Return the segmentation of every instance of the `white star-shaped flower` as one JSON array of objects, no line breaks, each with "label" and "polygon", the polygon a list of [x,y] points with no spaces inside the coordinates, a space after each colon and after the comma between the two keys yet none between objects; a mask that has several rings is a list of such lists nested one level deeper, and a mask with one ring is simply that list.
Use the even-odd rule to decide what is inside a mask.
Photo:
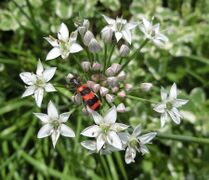
[{"label": "white star-shaped flower", "polygon": [[189,101],[187,100],[181,99],[177,99],[177,87],[175,83],[174,83],[171,88],[169,94],[169,96],[163,87],[161,87],[161,98],[162,102],[158,103],[160,104],[155,105],[154,110],[159,113],[161,114],[161,126],[162,128],[169,119],[169,116],[176,124],[180,124],[181,120],[181,116],[177,108],[182,106],[186,104]]},{"label": "white star-shaped flower", "polygon": [[103,16],[104,18],[108,24],[108,25],[103,28],[101,32],[103,34],[107,34],[106,32],[110,33],[113,32],[114,32],[117,42],[122,38],[130,44],[131,44],[132,40],[131,30],[135,28],[138,25],[135,23],[128,23],[127,20],[120,18],[117,17],[116,20],[108,17],[104,15]]},{"label": "white star-shaped flower", "polygon": [[53,77],[56,71],[56,67],[52,67],[44,70],[43,66],[40,60],[39,60],[37,64],[37,67],[36,74],[29,72],[24,72],[20,73],[20,77],[27,86],[26,85],[26,89],[22,96],[23,97],[34,95],[35,101],[38,107],[41,107],[42,102],[44,93],[44,91],[48,92],[52,92],[56,91],[56,90],[52,84],[48,82],[53,78]]},{"label": "white star-shaped flower", "polygon": [[136,156],[136,152],[142,153],[142,155],[143,155],[150,152],[149,151],[147,147],[146,148],[146,144],[150,144],[152,139],[158,134],[156,132],[152,132],[150,133],[144,134],[140,136],[141,132],[141,128],[139,124],[138,126],[136,126],[131,135],[128,133],[120,133],[119,135],[123,143],[126,147],[125,158],[125,162],[128,164],[132,162],[136,162],[134,160]]},{"label": "white star-shaped flower", "polygon": [[92,110],[89,107],[88,109],[92,116],[96,125],[93,125],[85,129],[80,133],[83,135],[89,137],[96,138],[96,151],[99,152],[104,146],[108,146],[109,145],[119,150],[122,150],[122,143],[118,135],[118,133],[128,128],[128,126],[124,124],[120,123],[116,123],[117,115],[117,110],[115,106],[113,106],[113,107],[109,109],[104,117],[104,118],[98,113],[97,112]]},{"label": "white star-shaped flower", "polygon": [[142,24],[139,25],[140,30],[144,33],[146,38],[151,40],[155,45],[159,47],[163,47],[166,41],[167,43],[168,39],[165,35],[160,32],[160,25],[159,23],[154,25],[145,18],[142,19]]},{"label": "white star-shaped flower", "polygon": [[62,23],[59,29],[58,35],[58,39],[53,38],[52,36],[47,37],[43,37],[53,46],[53,48],[47,55],[46,60],[51,60],[56,58],[60,56],[64,59],[66,59],[69,55],[71,53],[76,53],[84,49],[77,43],[76,44],[77,35],[77,31],[72,32],[69,37],[69,31],[67,27],[64,23]]},{"label": "white star-shaped flower", "polygon": [[50,101],[48,104],[47,110],[47,114],[39,113],[33,113],[41,122],[43,125],[41,129],[39,131],[37,137],[39,138],[43,138],[49,136],[51,136],[52,141],[54,148],[60,135],[67,137],[75,137],[75,133],[74,132],[71,128],[64,124],[65,123],[66,123],[69,118],[70,114],[69,112],[66,112],[59,115],[57,110],[54,104]]}]

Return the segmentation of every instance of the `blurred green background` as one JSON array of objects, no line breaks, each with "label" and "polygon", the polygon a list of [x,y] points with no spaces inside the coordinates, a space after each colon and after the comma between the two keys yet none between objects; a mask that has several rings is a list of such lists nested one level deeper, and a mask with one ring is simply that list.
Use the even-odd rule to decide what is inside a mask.
[{"label": "blurred green background", "polygon": [[[209,98],[209,10],[209,0],[203,0],[83,0],[13,0],[9,1],[4,0],[0,2],[0,179],[39,179],[106,179],[110,180],[125,179],[174,179],[178,180],[185,179],[191,180],[196,179],[209,179],[209,144],[189,141],[175,141],[167,137],[157,137],[149,147],[151,153],[145,156],[137,155],[136,163],[129,165],[124,164],[124,151],[102,156],[95,154],[89,155],[87,151],[81,147],[80,142],[83,138],[79,136],[80,131],[91,124],[89,117],[84,116],[81,111],[82,107],[72,105],[68,91],[63,89],[58,93],[47,94],[44,99],[44,103],[41,111],[46,113],[46,105],[49,99],[53,100],[59,108],[60,112],[64,112],[75,109],[68,123],[76,131],[76,139],[60,138],[54,150],[50,138],[42,139],[37,139],[36,135],[41,126],[38,119],[33,116],[31,112],[40,112],[31,97],[20,99],[21,95],[24,91],[24,85],[18,74],[25,71],[34,72],[36,67],[36,62],[39,57],[44,62],[47,53],[51,47],[42,37],[50,35],[56,36],[57,29],[62,22],[66,23],[71,31],[75,30],[73,19],[79,16],[89,19],[94,33],[99,35],[100,31],[105,24],[101,15],[105,14],[114,18],[119,16],[136,21],[145,16],[151,18],[155,15],[155,21],[160,23],[164,33],[169,37],[170,41],[166,49],[158,49],[149,43],[144,49],[142,55],[136,57],[127,70],[128,77],[127,81],[133,83],[136,88],[143,82],[152,82],[156,88],[148,93],[139,92],[135,91],[133,94],[139,97],[160,100],[159,91],[160,86],[168,87],[176,82],[181,91],[180,97],[191,100],[182,111],[184,119],[178,127],[171,122],[159,131],[163,134],[171,134],[209,138]],[[154,113],[150,104],[128,99],[124,102],[133,110],[119,116],[124,123],[135,126],[140,123],[147,131],[158,131],[160,124],[158,115]],[[71,56],[69,61],[55,60],[45,63],[50,66],[58,66],[58,70],[52,82],[59,82],[65,84],[65,77],[68,72],[75,72],[75,67],[79,68]],[[79,58],[82,60],[85,56],[81,54]],[[135,45],[141,42],[139,38]],[[139,36],[134,35],[135,40]]]}]

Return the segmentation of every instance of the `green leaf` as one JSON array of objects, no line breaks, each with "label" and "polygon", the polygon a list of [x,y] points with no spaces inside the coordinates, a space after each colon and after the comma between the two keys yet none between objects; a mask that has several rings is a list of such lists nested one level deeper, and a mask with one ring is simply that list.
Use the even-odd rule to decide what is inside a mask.
[{"label": "green leaf", "polygon": [[100,0],[101,3],[107,8],[113,10],[111,11],[115,11],[119,10],[120,6],[120,4],[119,0]]},{"label": "green leaf", "polygon": [[6,10],[1,10],[0,13],[0,30],[7,31],[13,30],[13,31],[17,29],[19,26],[11,12]]}]

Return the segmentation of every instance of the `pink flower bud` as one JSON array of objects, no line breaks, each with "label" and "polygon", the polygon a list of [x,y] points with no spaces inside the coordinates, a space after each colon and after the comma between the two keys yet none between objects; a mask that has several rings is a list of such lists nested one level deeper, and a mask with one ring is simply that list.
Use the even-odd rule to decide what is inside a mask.
[{"label": "pink flower bud", "polygon": [[98,82],[98,81],[102,81],[105,80],[105,76],[102,74],[93,74],[91,77],[92,80]]},{"label": "pink flower bud", "polygon": [[117,107],[117,112],[121,112],[122,113],[127,111],[125,105],[122,103],[120,103]]},{"label": "pink flower bud", "polygon": [[134,85],[126,83],[125,86],[125,90],[128,91],[132,90],[133,86]]},{"label": "pink flower bud", "polygon": [[106,27],[102,29],[101,33],[102,39],[104,42],[109,43],[112,41],[113,32],[112,29],[106,26]]},{"label": "pink flower bud", "polygon": [[112,67],[109,67],[105,72],[106,75],[109,76],[113,76],[114,75],[114,71]]},{"label": "pink flower bud", "polygon": [[92,87],[96,84],[92,81],[88,80],[87,82],[87,86],[92,89],[94,88]]},{"label": "pink flower bud", "polygon": [[141,89],[146,92],[150,91],[153,86],[153,84],[151,83],[141,83],[140,85],[140,89]]},{"label": "pink flower bud", "polygon": [[100,45],[95,38],[92,38],[90,41],[89,45],[88,46],[90,52],[94,53],[100,51],[102,49]]},{"label": "pink flower bud", "polygon": [[114,100],[114,96],[110,94],[106,94],[106,96],[105,97],[108,103],[112,103]]},{"label": "pink flower bud", "polygon": [[108,85],[111,87],[117,86],[118,84],[118,79],[116,77],[112,76],[113,77],[108,77],[107,80]]},{"label": "pink flower bud", "polygon": [[124,81],[126,77],[126,75],[124,71],[121,71],[118,75],[118,80],[120,81]]},{"label": "pink flower bud", "polygon": [[85,34],[83,39],[83,43],[87,46],[89,46],[90,42],[94,37],[93,33],[92,32],[88,30]]},{"label": "pink flower bud", "polygon": [[104,87],[102,87],[101,86],[100,91],[101,96],[105,96],[109,91],[110,90]]},{"label": "pink flower bud", "polygon": [[91,64],[89,61],[83,61],[81,64],[82,67],[85,72],[89,71]]},{"label": "pink flower bud", "polygon": [[100,63],[96,62],[94,62],[92,66],[92,69],[95,71],[100,70],[102,66],[101,65]]},{"label": "pink flower bud", "polygon": [[112,92],[115,93],[119,91],[119,88],[116,86],[112,88]]},{"label": "pink flower bud", "polygon": [[92,89],[93,89],[93,90],[96,94],[100,89],[100,85],[99,84],[95,84]]},{"label": "pink flower bud", "polygon": [[119,97],[124,98],[126,97],[126,92],[123,90],[119,92],[118,95]]},{"label": "pink flower bud", "polygon": [[112,68],[114,73],[117,74],[115,73],[119,73],[117,72],[121,69],[121,65],[116,63],[115,63],[111,65]]},{"label": "pink flower bud", "polygon": [[123,44],[120,48],[119,53],[120,51],[120,55],[121,57],[125,57],[129,54],[130,50],[129,47],[127,45]]}]

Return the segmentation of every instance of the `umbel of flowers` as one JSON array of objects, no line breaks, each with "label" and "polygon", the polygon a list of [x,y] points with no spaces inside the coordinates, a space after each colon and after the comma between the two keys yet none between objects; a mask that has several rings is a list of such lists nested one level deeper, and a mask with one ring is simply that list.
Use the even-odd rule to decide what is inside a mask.
[{"label": "umbel of flowers", "polygon": [[[61,23],[57,35],[57,39],[52,36],[43,38],[53,47],[46,56],[46,61],[55,59],[59,57],[66,60],[72,53],[81,69],[76,70],[81,74],[77,74],[83,78],[81,83],[75,79],[76,88],[81,88],[85,87],[83,93],[78,93],[70,99],[75,102],[75,106],[83,106],[92,121],[90,126],[85,128],[80,134],[89,138],[82,142],[81,145],[92,153],[106,154],[115,151],[125,151],[125,162],[128,164],[134,161],[137,152],[143,154],[150,153],[146,145],[151,143],[157,132],[151,132],[141,135],[142,129],[140,124],[135,127],[130,126],[119,122],[117,114],[126,112],[128,109],[126,106],[126,97],[131,91],[133,87],[132,82],[128,82],[125,71],[129,63],[140,50],[149,42],[161,48],[167,43],[168,38],[160,32],[160,24],[154,25],[145,18],[137,22],[131,22],[119,17],[113,19],[103,15],[104,19],[107,24],[101,29],[101,38],[93,34],[90,28],[90,24],[87,19],[81,20],[75,22],[76,29],[70,33],[65,23]],[[50,82],[55,74],[57,67],[44,67],[39,59],[37,63],[36,73],[30,72],[24,72],[20,73],[20,77],[26,85],[26,90],[21,97],[33,96],[38,107],[41,107],[45,92],[56,92],[56,87]],[[70,116],[69,112],[59,114],[57,109],[51,100],[47,107],[47,114],[36,112],[32,113],[40,120],[42,126],[38,133],[38,138],[51,137],[54,148],[60,136],[75,138],[74,130],[64,124],[68,121]],[[169,94],[161,87],[161,102],[154,106],[154,111],[160,113],[160,118],[162,128],[169,119],[173,120],[175,124],[180,124],[181,120],[181,115],[178,109],[189,101],[177,98],[177,87],[175,83],[171,87]],[[132,47],[132,29],[140,30],[144,40],[137,50]],[[141,82],[140,89],[146,92],[152,88],[152,83],[146,82]],[[100,111],[95,111],[91,105],[95,103],[95,97],[100,106]],[[86,60],[80,59],[76,54],[86,52]],[[113,58],[113,54],[117,54],[117,58]],[[70,83],[69,75],[65,74]],[[100,113],[103,109],[107,113]],[[86,104],[81,102],[85,100]],[[70,77],[74,77],[71,73]]]}]

